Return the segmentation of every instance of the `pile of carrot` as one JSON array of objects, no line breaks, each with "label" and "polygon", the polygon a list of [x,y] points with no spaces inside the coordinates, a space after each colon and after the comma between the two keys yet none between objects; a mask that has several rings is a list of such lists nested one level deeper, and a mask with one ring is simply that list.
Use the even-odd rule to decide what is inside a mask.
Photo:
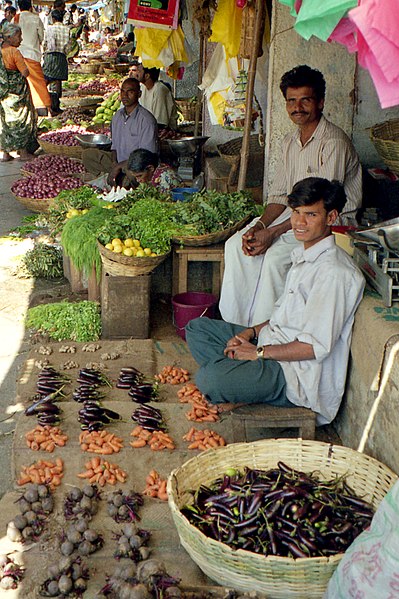
[{"label": "pile of carrot", "polygon": [[29,466],[22,466],[20,477],[17,481],[17,484],[21,486],[29,483],[42,484],[47,484],[52,490],[61,484],[61,480],[63,477],[63,460],[57,457],[54,462],[43,460],[39,460]]},{"label": "pile of carrot", "polygon": [[207,401],[205,397],[196,386],[195,384],[189,383],[180,389],[177,394],[181,403],[190,403],[192,407],[190,411],[186,413],[187,420],[198,422],[215,422],[219,420],[218,411],[217,406],[214,406]]},{"label": "pile of carrot", "polygon": [[189,372],[185,369],[179,367],[173,366],[165,366],[159,374],[155,375],[154,378],[163,384],[167,383],[175,385],[187,382],[189,379]]},{"label": "pile of carrot", "polygon": [[138,424],[129,435],[136,438],[129,444],[134,448],[140,448],[148,445],[152,450],[157,451],[165,449],[175,449],[175,445],[173,439],[166,433],[160,430],[150,431],[143,428],[143,427]]},{"label": "pile of carrot", "polygon": [[56,446],[63,447],[66,443],[68,439],[67,435],[62,433],[61,429],[57,426],[43,425],[37,425],[36,427],[25,434],[26,443],[29,448],[35,451],[43,450],[41,451],[53,452]]},{"label": "pile of carrot", "polygon": [[123,440],[112,433],[103,430],[90,432],[86,430],[80,433],[79,440],[82,451],[90,452],[103,455],[110,455],[114,453],[119,453],[123,445]]},{"label": "pile of carrot", "polygon": [[168,498],[166,488],[167,483],[166,479],[162,479],[159,474],[156,470],[152,470],[146,478],[146,486],[143,492],[144,495],[162,500],[166,502]]},{"label": "pile of carrot", "polygon": [[126,480],[127,475],[125,471],[121,469],[118,465],[111,463],[97,456],[95,456],[85,463],[85,471],[76,475],[82,479],[87,479],[90,484],[98,483],[101,486],[105,486],[105,484],[115,485],[117,482],[124,483]]},{"label": "pile of carrot", "polygon": [[225,446],[226,442],[224,438],[220,435],[214,431],[209,429],[199,430],[192,427],[188,433],[182,438],[190,443],[187,449],[197,449],[203,451],[211,448],[215,448]]}]

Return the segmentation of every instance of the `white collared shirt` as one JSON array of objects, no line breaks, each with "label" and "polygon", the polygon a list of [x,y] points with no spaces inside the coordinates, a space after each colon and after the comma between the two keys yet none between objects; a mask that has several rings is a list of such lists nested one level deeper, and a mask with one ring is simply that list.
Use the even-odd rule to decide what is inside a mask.
[{"label": "white collared shirt", "polygon": [[305,251],[302,245],[294,249],[291,255],[293,264],[287,276],[284,292],[276,304],[269,322],[260,332],[258,345],[283,344],[297,340],[312,345],[315,356],[314,360],[292,361],[280,361],[287,384],[287,398],[296,405],[309,408],[318,414],[317,421],[319,425],[331,422],[336,415],[344,391],[354,316],[362,297],[365,283],[363,276],[349,255],[335,244],[334,236],[330,235]]}]

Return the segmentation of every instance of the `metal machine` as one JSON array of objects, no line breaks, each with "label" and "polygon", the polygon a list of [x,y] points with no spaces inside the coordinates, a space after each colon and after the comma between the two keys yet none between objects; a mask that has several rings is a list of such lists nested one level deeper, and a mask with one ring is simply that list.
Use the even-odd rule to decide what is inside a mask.
[{"label": "metal machine", "polygon": [[193,180],[201,171],[201,148],[209,138],[208,136],[199,136],[195,137],[185,137],[177,139],[166,139],[172,151],[178,158],[179,164],[177,174],[185,181]]},{"label": "metal machine", "polygon": [[353,259],[362,271],[367,281],[381,296],[385,306],[391,307],[393,302],[399,301],[399,218],[395,218],[390,220],[384,221],[366,229],[354,231],[349,233],[353,240],[354,248]]}]

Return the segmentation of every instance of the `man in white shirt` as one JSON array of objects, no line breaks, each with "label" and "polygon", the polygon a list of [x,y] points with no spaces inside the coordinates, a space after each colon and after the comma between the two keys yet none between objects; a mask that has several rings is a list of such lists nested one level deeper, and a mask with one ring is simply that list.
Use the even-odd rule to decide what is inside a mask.
[{"label": "man in white shirt", "polygon": [[296,182],[307,177],[317,176],[340,181],[344,186],[347,198],[347,203],[336,224],[349,225],[357,224],[355,218],[362,201],[362,175],[360,162],[352,143],[343,131],[323,116],[325,81],[322,73],[305,65],[301,65],[284,74],[281,80],[280,87],[285,99],[288,116],[297,127],[294,132],[286,135],[282,143],[282,153],[263,215],[227,241],[225,247],[225,268],[219,308],[224,320],[245,326],[268,319],[276,301],[284,288],[285,278],[291,264],[290,253],[297,243],[291,230],[290,219],[290,210],[287,206],[287,196]]},{"label": "man in white shirt", "polygon": [[336,246],[331,227],[346,203],[345,191],[339,182],[316,177],[311,177],[296,183],[288,197],[288,204],[291,209],[291,225],[298,244],[292,253],[292,266],[287,276],[284,291],[276,304],[269,320],[255,326],[247,328],[222,321],[200,318],[190,321],[186,328],[187,343],[200,368],[196,377],[198,388],[214,403],[245,404],[265,403],[282,407],[300,406],[309,408],[317,414],[317,424],[327,424],[333,420],[338,410],[344,390],[354,316],[362,297],[365,283],[363,276],[348,254]]},{"label": "man in white shirt", "polygon": [[156,119],[159,129],[170,129],[175,130],[177,127],[177,122],[178,114],[176,105],[170,88],[163,82],[159,80],[159,76],[160,70],[156,68],[151,68],[143,67],[134,72],[132,66],[132,76],[138,79],[141,83],[142,94],[140,100],[140,104],[152,113]]}]

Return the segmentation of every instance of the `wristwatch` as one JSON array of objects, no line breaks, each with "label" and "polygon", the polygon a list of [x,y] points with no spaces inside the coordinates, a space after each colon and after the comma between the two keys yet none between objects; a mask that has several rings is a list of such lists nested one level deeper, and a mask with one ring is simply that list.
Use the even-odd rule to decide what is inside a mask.
[{"label": "wristwatch", "polygon": [[264,358],[264,346],[258,346],[256,349],[257,358]]}]

